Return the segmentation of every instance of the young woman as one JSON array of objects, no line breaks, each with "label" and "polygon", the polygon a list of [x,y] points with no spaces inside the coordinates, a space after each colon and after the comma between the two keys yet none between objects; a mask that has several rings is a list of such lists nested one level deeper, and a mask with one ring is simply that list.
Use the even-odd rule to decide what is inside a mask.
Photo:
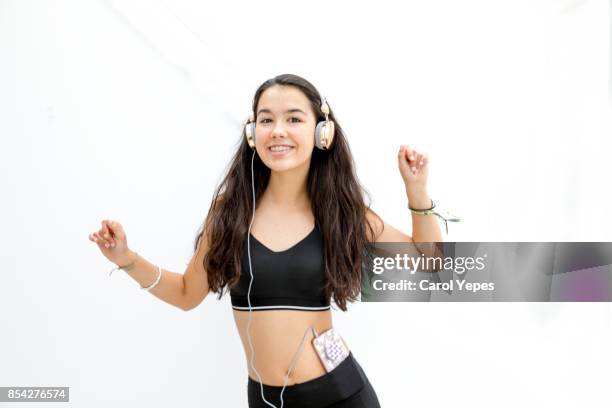
[{"label": "young woman", "polygon": [[[237,329],[243,344],[247,363],[249,407],[380,407],[374,390],[352,352],[330,371],[326,370],[312,343],[312,338],[332,328],[331,299],[344,312],[348,303],[358,300],[361,286],[360,275],[365,250],[371,242],[441,242],[442,238],[436,217],[412,212],[413,237],[407,235],[382,221],[365,203],[364,192],[356,176],[348,142],[332,111],[312,84],[299,76],[279,75],[263,83],[255,93],[250,122],[245,126],[246,136],[234,156],[228,173],[216,191],[206,218],[195,242],[194,254],[184,274],[162,270],[128,248],[125,231],[117,221],[103,220],[101,229],[90,236],[105,256],[161,300],[186,310],[196,307],[212,291],[220,298],[229,290]],[[399,147],[398,164],[411,210],[429,209],[433,203],[427,193],[428,156],[404,145]]]}]

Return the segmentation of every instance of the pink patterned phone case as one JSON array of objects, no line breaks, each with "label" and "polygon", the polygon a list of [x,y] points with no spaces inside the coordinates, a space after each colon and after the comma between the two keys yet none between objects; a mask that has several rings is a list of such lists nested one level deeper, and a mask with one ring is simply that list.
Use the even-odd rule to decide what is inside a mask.
[{"label": "pink patterned phone case", "polygon": [[318,355],[327,372],[331,371],[340,364],[343,360],[347,358],[349,354],[349,350],[344,341],[334,328],[331,328],[313,339],[313,344]]}]

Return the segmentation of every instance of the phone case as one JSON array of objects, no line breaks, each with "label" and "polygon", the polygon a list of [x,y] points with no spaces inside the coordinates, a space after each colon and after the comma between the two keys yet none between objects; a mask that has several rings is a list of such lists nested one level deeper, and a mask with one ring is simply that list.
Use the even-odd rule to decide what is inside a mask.
[{"label": "phone case", "polygon": [[347,358],[349,354],[349,350],[344,341],[334,328],[331,328],[313,339],[313,345],[319,357],[327,372],[331,371],[340,364],[343,360]]}]

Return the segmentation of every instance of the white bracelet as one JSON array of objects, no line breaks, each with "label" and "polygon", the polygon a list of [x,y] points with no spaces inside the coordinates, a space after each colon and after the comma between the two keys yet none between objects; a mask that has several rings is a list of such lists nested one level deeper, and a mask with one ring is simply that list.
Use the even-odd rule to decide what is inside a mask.
[{"label": "white bracelet", "polygon": [[149,286],[145,287],[141,286],[141,289],[148,291],[149,291],[155,287],[159,282],[161,278],[162,272],[161,268],[158,266],[159,273],[157,278],[154,283],[153,283]]}]

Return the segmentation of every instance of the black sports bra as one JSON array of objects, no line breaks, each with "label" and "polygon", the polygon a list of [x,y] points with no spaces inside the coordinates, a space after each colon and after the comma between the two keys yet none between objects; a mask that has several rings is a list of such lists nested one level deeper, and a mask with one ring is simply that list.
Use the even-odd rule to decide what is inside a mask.
[{"label": "black sports bra", "polygon": [[[293,310],[320,311],[330,309],[330,303],[325,294],[325,285],[326,281],[323,242],[320,231],[316,227],[303,239],[285,251],[272,251],[256,239],[253,235],[249,235],[253,280],[250,293],[251,307],[253,311],[274,310]],[[242,260],[241,273],[239,280],[230,290],[232,308],[236,310],[249,311],[247,293],[251,279],[247,247],[247,240],[244,240],[244,248]]]}]

